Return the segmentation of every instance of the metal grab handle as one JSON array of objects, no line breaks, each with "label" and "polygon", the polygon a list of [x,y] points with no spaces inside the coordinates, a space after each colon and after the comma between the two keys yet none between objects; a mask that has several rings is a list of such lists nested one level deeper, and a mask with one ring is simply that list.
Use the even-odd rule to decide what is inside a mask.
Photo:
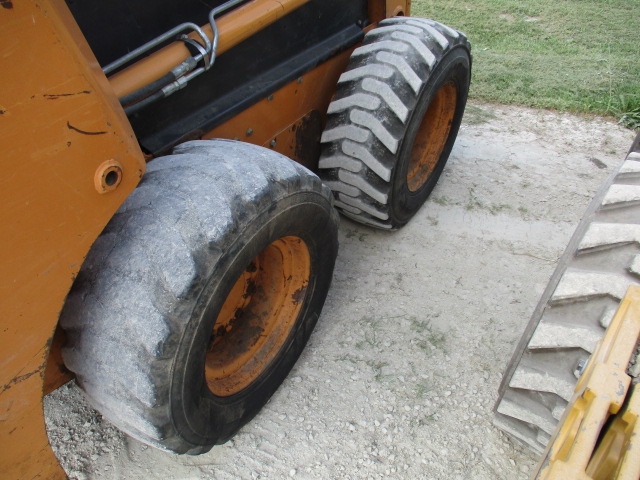
[{"label": "metal grab handle", "polygon": [[216,57],[217,48],[219,39],[219,34],[217,26],[215,22],[215,16],[237,5],[248,0],[231,0],[211,10],[209,14],[209,22],[212,29],[212,44],[210,62],[209,62],[211,67],[214,64]]},{"label": "metal grab handle", "polygon": [[[198,25],[190,22],[181,24],[148,42],[103,68],[103,72],[107,75],[161,44],[177,36],[177,39],[194,48],[198,53],[190,57],[172,69],[167,75],[169,82],[159,85],[153,83],[162,83],[157,80],[146,85],[120,99],[127,114],[132,114],[144,107],[185,87],[188,82],[195,77],[209,70],[215,62],[219,39],[219,32],[215,20],[215,16],[249,0],[230,0],[213,9],[209,13],[209,21],[212,31],[212,36],[211,40]],[[200,37],[201,42],[196,41],[185,34],[177,35],[188,30],[193,30]],[[176,80],[171,81],[170,75]]]},{"label": "metal grab handle", "polygon": [[[197,61],[204,60],[204,71],[209,70],[215,61],[219,37],[219,32],[214,18],[221,13],[235,6],[248,1],[249,0],[231,0],[211,10],[208,17],[212,32],[212,42],[209,38],[198,25],[188,22],[179,25],[139,47],[127,54],[104,67],[103,71],[107,76],[115,70],[168,40],[187,30],[192,30],[197,33],[202,41],[200,45],[204,48],[204,52],[199,47],[200,53],[194,57]],[[178,39],[194,45],[194,41],[185,35],[181,35]]]},{"label": "metal grab handle", "polygon": [[196,32],[201,39],[207,53],[210,53],[212,49],[211,43],[208,37],[198,25],[190,22],[186,22],[177,26],[161,35],[155,38],[122,57],[109,64],[103,68],[103,72],[107,75],[120,67],[164,42],[174,37],[181,32],[188,30],[192,30]]}]

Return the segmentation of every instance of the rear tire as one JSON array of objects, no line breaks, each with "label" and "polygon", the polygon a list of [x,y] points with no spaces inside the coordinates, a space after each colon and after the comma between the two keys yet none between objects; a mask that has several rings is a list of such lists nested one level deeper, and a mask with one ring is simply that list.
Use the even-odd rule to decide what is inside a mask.
[{"label": "rear tire", "polygon": [[143,442],[177,453],[201,453],[228,439],[260,410],[288,374],[304,347],[320,314],[331,280],[337,249],[337,214],[331,204],[331,193],[314,174],[275,152],[247,144],[222,140],[189,142],[178,147],[172,155],[152,161],[140,185],[121,207],[92,249],[67,300],[60,320],[69,340],[63,351],[64,360],[95,407],[120,429]]},{"label": "rear tire", "polygon": [[453,147],[464,111],[469,87],[471,66],[470,46],[464,34],[431,20],[406,17],[395,17],[380,22],[379,27],[368,32],[361,47],[354,51],[346,71],[340,78],[335,97],[328,109],[328,123],[322,137],[322,151],[319,164],[321,178],[334,192],[337,206],[343,214],[359,222],[383,229],[396,229],[407,223],[423,204],[435,186]]},{"label": "rear tire", "polygon": [[619,169],[607,180],[590,205],[560,261],[532,317],[504,375],[495,409],[494,424],[539,453],[543,451],[572,395],[579,376],[599,340],[604,336],[605,331],[629,285],[640,284],[640,167],[640,154],[631,152]]}]

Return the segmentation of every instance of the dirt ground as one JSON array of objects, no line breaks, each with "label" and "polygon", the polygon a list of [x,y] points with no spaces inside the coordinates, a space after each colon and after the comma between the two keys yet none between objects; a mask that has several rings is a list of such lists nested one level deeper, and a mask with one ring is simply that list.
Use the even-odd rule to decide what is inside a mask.
[{"label": "dirt ground", "polygon": [[75,385],[65,386],[46,399],[45,407],[51,444],[71,479],[283,479],[508,479],[527,478],[536,461],[535,456],[492,426],[492,410],[503,370],[561,254],[590,199],[610,171],[622,161],[635,134],[607,121],[521,108],[476,104],[469,106],[458,140],[441,180],[427,203],[408,226],[396,233],[381,232],[341,219],[339,254],[334,281],[317,328],[296,367],[262,412],[231,441],[200,457],[179,456],[157,451],[121,434],[90,408]]}]

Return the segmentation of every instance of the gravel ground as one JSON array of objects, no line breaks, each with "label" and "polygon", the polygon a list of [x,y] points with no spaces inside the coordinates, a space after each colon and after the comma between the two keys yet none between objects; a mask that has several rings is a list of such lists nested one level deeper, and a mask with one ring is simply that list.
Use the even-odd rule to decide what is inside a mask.
[{"label": "gravel ground", "polygon": [[309,344],[290,376],[255,420],[241,430],[233,440],[197,457],[166,454],[125,437],[88,406],[77,386],[69,384],[46,398],[47,429],[59,460],[72,479],[204,479],[277,479],[294,477],[304,479],[526,479],[537,458],[492,425],[492,411],[502,373],[542,291],[589,200],[610,171],[622,161],[635,134],[607,121],[521,108],[476,104],[469,106],[459,138],[437,188],[418,215],[402,231],[391,233],[373,230],[343,219],[340,229],[340,249],[334,281],[321,318]]}]

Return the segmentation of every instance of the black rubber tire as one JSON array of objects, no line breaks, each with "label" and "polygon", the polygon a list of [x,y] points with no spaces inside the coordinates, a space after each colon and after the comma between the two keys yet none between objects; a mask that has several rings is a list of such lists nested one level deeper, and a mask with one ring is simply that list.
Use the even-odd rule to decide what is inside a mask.
[{"label": "black rubber tire", "polygon": [[640,284],[640,202],[640,153],[630,152],[625,161],[608,179],[594,198],[572,238],[538,304],[503,377],[495,410],[494,424],[539,453],[543,451],[573,393],[577,381],[596,344],[604,335],[606,329],[629,285]]},{"label": "black rubber tire", "polygon": [[[62,357],[97,410],[123,431],[148,444],[177,453],[199,454],[228,439],[257,413],[283,381],[303,349],[315,325],[329,289],[337,251],[338,214],[332,206],[331,192],[314,174],[274,151],[239,142],[219,140],[188,142],[176,148],[174,154],[152,161],[138,188],[132,193],[95,243],[69,295],[60,320],[68,339]],[[214,395],[205,382],[204,359],[218,311],[238,278],[265,247],[286,236],[300,237],[307,246],[310,259],[310,272],[307,287],[296,301],[302,305],[289,333],[276,356],[247,387],[229,396]]]},{"label": "black rubber tire", "polygon": [[[457,135],[466,104],[471,72],[470,45],[464,34],[431,20],[407,17],[395,17],[383,21],[366,35],[362,46],[354,51],[346,71],[339,79],[336,95],[329,107],[327,125],[322,136],[322,149],[319,165],[321,178],[334,192],[337,208],[346,216],[362,223],[384,229],[396,229],[407,223],[423,204],[435,186],[449,156]],[[415,188],[410,188],[407,182],[408,170],[417,133],[433,100],[446,84],[455,86],[455,106],[451,105],[451,120],[447,123],[448,133],[443,134],[443,145],[434,156],[432,169],[425,180]]]}]

